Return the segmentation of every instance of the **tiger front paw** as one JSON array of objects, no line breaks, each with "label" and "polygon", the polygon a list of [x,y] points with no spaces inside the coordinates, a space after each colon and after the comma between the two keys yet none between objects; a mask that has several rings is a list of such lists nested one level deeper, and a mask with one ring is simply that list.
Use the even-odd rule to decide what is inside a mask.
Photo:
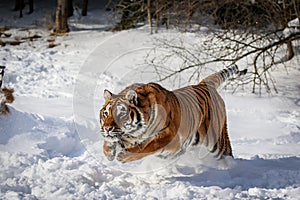
[{"label": "tiger front paw", "polygon": [[116,159],[120,162],[124,163],[132,161],[133,159],[132,155],[130,154],[133,154],[127,151],[122,151],[121,153],[120,151],[116,157]]},{"label": "tiger front paw", "polygon": [[146,156],[146,154],[140,153],[135,153],[124,150],[124,151],[118,153],[116,157],[116,159],[120,162],[125,163],[135,161],[141,159]]},{"label": "tiger front paw", "polygon": [[105,141],[103,145],[103,152],[105,156],[106,156],[109,161],[113,161],[116,155],[116,145],[112,143],[107,142]]}]

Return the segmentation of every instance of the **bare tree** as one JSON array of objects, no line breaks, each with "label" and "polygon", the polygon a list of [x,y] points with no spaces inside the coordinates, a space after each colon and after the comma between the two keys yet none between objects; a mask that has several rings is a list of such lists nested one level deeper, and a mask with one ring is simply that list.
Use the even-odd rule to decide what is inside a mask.
[{"label": "bare tree", "polygon": [[[148,23],[150,28],[150,33],[153,33],[153,20],[155,20],[155,24],[156,28],[155,32],[157,32],[161,21],[163,25],[166,21],[166,17],[167,9],[172,6],[172,2],[165,0],[121,0],[116,2],[113,7],[115,13],[115,17],[121,15],[120,21],[115,26],[114,30],[121,30],[125,29],[134,28],[140,23]],[[111,0],[109,4],[113,4]]]},{"label": "bare tree", "polygon": [[147,0],[147,13],[148,21],[150,28],[150,34],[154,33],[153,32],[152,27],[152,20],[151,5],[151,0]]},{"label": "bare tree", "polygon": [[55,32],[60,33],[64,33],[69,31],[68,24],[68,20],[67,22],[68,16],[68,1],[70,0],[57,0],[56,17],[56,23]]},{"label": "bare tree", "polygon": [[87,14],[88,0],[83,0],[82,3],[82,14],[81,12],[82,16],[86,16]]},{"label": "bare tree", "polygon": [[[182,31],[191,31],[196,32],[203,29],[208,29],[205,41],[198,43],[190,44],[191,49],[187,49],[183,43],[175,44],[167,39],[159,43],[157,48],[174,49],[170,51],[185,60],[178,70],[166,70],[167,68],[163,66],[159,67],[155,61],[150,60],[161,78],[162,81],[184,71],[193,69],[198,70],[208,64],[212,63],[224,65],[230,65],[246,59],[253,61],[248,65],[252,67],[249,73],[251,77],[243,83],[252,83],[253,87],[252,91],[256,92],[258,87],[260,93],[263,87],[268,91],[277,90],[272,77],[271,70],[276,64],[283,64],[295,56],[294,41],[299,40],[300,36],[299,26],[298,31],[290,32],[289,22],[295,18],[300,19],[300,0],[247,0],[243,1],[221,0],[174,0],[170,1],[164,0],[121,0],[116,3],[115,10],[116,14],[121,15],[121,19],[114,30],[128,29],[136,27],[138,22],[148,23],[150,28],[150,33],[153,33],[153,22],[155,19],[155,32],[157,32],[161,24],[167,22],[168,27],[172,26]],[[287,52],[285,57],[278,58],[279,52],[284,50]],[[204,54],[208,57],[204,60],[199,59],[200,54]],[[160,60],[162,65],[165,58],[157,57],[156,61]],[[199,73],[195,72],[192,77]],[[192,51],[193,47],[197,51]],[[172,55],[167,55],[167,57],[172,57]]]},{"label": "bare tree", "polygon": [[[178,27],[181,25],[186,25],[190,24],[193,15],[198,8],[200,4],[199,0],[175,0],[171,1],[167,0],[119,0],[114,5],[114,9],[116,16],[121,15],[121,18],[119,22],[116,26],[115,30],[120,30],[125,29],[132,28],[136,27],[137,23],[141,22],[148,23],[150,28],[150,33],[153,33],[153,20],[155,20],[155,32],[157,32],[160,25],[162,24],[168,26],[170,21]],[[110,2],[112,5],[112,0]]]},{"label": "bare tree", "polygon": [[[147,0],[120,0],[115,3],[114,4],[114,8],[113,8],[116,18],[121,15],[121,17],[119,21],[115,26],[113,30],[117,31],[126,29],[135,28],[139,22],[144,22],[147,17]],[[111,0],[110,3],[113,4],[113,1]]]},{"label": "bare tree", "polygon": [[[19,11],[19,17],[22,18],[23,16],[23,10],[25,6],[25,4],[24,0],[15,0],[15,5],[13,11]],[[29,7],[29,11],[28,14],[29,14],[33,13],[34,10],[33,5],[33,0],[28,0]]]},{"label": "bare tree", "polygon": [[[204,26],[207,31],[200,33],[200,38],[196,44],[193,40],[190,44],[186,41],[179,41],[175,39],[166,38],[158,42],[157,47],[165,49],[167,53],[164,57],[158,56],[146,61],[152,65],[162,81],[175,76],[185,71],[189,71],[191,75],[190,79],[197,78],[201,70],[212,64],[219,66],[228,66],[232,64],[247,60],[250,69],[248,75],[241,84],[252,83],[252,92],[261,92],[264,87],[268,93],[272,90],[277,91],[276,86],[271,71],[276,64],[283,64],[294,57],[294,49],[293,42],[300,39],[300,32],[298,26],[298,31],[289,32],[289,21],[295,18],[299,19],[300,1],[296,0],[291,1],[285,0],[280,1],[268,0],[244,1],[235,1],[225,0],[221,1],[213,0],[200,0],[198,1],[191,1],[179,2],[181,6],[176,1],[176,5],[171,6],[173,10],[181,8],[181,10],[187,10],[181,14],[178,12],[172,12],[174,16],[173,20],[180,15],[185,17],[179,17],[187,20],[183,24],[187,28],[189,24],[193,25],[198,24],[200,29]],[[167,59],[174,57],[181,58],[182,62],[176,69],[164,65]],[[173,26],[181,28],[184,21],[173,22]],[[288,53],[282,58],[278,57],[284,49]],[[189,12],[191,16],[183,15]],[[194,19],[195,12],[198,18]],[[213,20],[213,24],[207,19]],[[198,31],[193,28],[192,31]],[[205,37],[201,36],[205,33]]]},{"label": "bare tree", "polygon": [[73,6],[73,0],[67,0],[66,5],[67,3],[66,9],[67,17],[69,17],[73,16],[74,9]]}]

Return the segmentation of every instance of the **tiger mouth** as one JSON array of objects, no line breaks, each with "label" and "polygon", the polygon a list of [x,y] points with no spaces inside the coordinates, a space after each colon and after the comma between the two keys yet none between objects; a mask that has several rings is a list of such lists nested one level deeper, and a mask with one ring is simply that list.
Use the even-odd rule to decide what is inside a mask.
[{"label": "tiger mouth", "polygon": [[[101,133],[105,139],[110,140],[116,141],[120,141],[130,139],[146,139],[149,137],[143,137],[144,133],[145,135],[145,130],[138,130],[140,131],[134,130],[134,131],[132,130],[128,132],[127,130],[124,130],[120,128],[115,128],[110,132],[104,131],[103,127],[101,130]],[[139,132],[139,134],[137,135],[134,134],[135,132]],[[137,126],[142,127],[144,126],[140,124]]]},{"label": "tiger mouth", "polygon": [[124,135],[124,131],[123,131],[120,129],[115,129],[111,132],[107,132],[102,129],[101,131],[102,135],[106,138],[110,138],[111,139],[116,138],[120,139],[122,135],[123,133]]}]

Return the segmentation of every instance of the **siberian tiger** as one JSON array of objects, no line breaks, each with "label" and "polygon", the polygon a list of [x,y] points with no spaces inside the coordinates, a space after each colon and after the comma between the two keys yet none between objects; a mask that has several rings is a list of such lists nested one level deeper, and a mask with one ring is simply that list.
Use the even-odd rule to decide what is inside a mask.
[{"label": "siberian tiger", "polygon": [[135,84],[131,85],[116,95],[107,90],[104,91],[105,102],[99,114],[100,118],[101,132],[104,138],[103,151],[106,157],[111,161],[116,159],[121,162],[129,162],[141,159],[146,156],[154,154],[164,158],[178,155],[186,151],[188,147],[198,145],[205,145],[212,154],[219,159],[225,156],[233,156],[227,129],[227,123],[225,105],[223,100],[216,90],[222,82],[233,75],[239,76],[245,74],[247,70],[240,71],[235,64],[234,66],[224,69],[205,78],[199,84],[189,86],[172,91],[167,90],[157,83],[139,84]]}]

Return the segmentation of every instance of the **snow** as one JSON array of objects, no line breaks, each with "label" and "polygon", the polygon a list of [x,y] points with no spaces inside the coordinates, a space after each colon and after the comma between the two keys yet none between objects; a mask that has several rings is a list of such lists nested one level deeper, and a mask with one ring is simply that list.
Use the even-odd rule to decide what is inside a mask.
[{"label": "snow", "polygon": [[300,26],[299,23],[299,18],[296,18],[288,22],[288,27],[299,27]]},{"label": "snow", "polygon": [[[108,28],[106,12],[102,9],[90,9],[87,18],[72,17],[70,21],[72,31],[68,35],[60,37],[51,37],[38,20],[52,10],[36,9],[34,23],[28,14],[21,19],[15,17],[16,13],[8,11],[8,3],[0,2],[0,27],[12,25],[7,32],[12,34],[12,38],[0,38],[4,41],[36,35],[43,36],[35,41],[25,41],[18,46],[6,45],[0,49],[0,64],[7,67],[3,86],[14,87],[16,100],[10,107],[11,114],[7,116],[0,116],[0,199],[298,199],[300,192],[300,160],[299,156],[300,132],[300,83],[299,56],[285,64],[290,67],[287,73],[285,68],[279,68],[272,74],[276,79],[279,93],[260,97],[240,89],[236,94],[220,90],[227,107],[229,132],[235,158],[217,161],[212,158],[201,148],[193,149],[175,160],[164,160],[151,156],[144,160],[126,164],[107,161],[102,152],[103,138],[99,134],[98,111],[104,102],[103,93],[104,87],[115,93],[133,82],[148,82],[154,79],[154,74],[142,60],[153,46],[157,37],[177,37],[184,36],[188,40],[193,40],[193,34],[178,33],[174,30],[163,30],[151,37],[147,26],[132,30],[115,33],[102,31]],[[47,48],[49,39],[55,39],[55,43],[60,45],[53,48]],[[42,1],[36,1],[37,8],[43,8]],[[164,86],[170,88],[175,87],[169,81]],[[248,67],[243,63],[238,67],[242,69]],[[176,65],[176,60],[172,60],[169,65]],[[28,30],[19,27],[26,26]]]},{"label": "snow", "polygon": [[288,27],[283,30],[283,33],[285,37],[287,37],[291,35],[292,34],[299,33],[300,29],[299,20],[299,18],[296,18],[288,22]]}]

